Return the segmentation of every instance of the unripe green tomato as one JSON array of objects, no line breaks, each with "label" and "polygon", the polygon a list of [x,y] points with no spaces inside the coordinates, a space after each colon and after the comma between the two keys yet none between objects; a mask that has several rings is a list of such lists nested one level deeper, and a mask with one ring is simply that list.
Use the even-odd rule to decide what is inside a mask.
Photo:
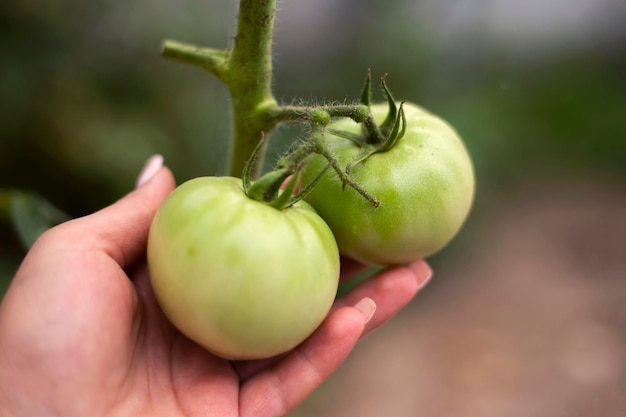
[{"label": "unripe green tomato", "polygon": [[166,316],[181,332],[214,354],[229,359],[257,359],[270,357],[286,352],[303,341],[320,325],[332,305],[337,289],[339,273],[339,255],[332,231],[307,203],[301,202],[288,209],[280,210],[249,198],[244,194],[241,179],[226,177],[201,177],[186,182],[174,190],[159,209],[151,225],[147,253],[152,285],[157,299]]},{"label": "unripe green tomato", "polygon": [[[339,176],[332,170],[328,171],[306,199],[329,225],[335,236],[341,253],[362,262],[377,264],[400,264],[424,258],[442,249],[458,232],[469,213],[474,193],[475,181],[471,160],[459,136],[445,121],[413,104],[403,103],[406,119],[406,133],[391,150],[374,154],[353,168],[352,175],[357,184],[380,201],[380,206],[376,208],[350,186],[343,187]],[[360,148],[350,140],[327,134],[326,142],[344,168],[358,155]],[[312,155],[303,170],[302,184],[310,183],[328,163],[320,155]],[[331,124],[328,128],[357,134],[362,133],[362,126],[346,118]],[[371,109],[374,117],[380,124],[388,113],[387,104],[376,104]]]}]

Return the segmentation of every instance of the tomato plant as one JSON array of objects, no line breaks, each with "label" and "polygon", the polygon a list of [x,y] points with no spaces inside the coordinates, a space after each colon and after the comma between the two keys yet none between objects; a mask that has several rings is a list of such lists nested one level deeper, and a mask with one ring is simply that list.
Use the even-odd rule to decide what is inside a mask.
[{"label": "tomato plant", "polygon": [[291,349],[310,335],[327,314],[336,294],[339,272],[339,257],[337,247],[330,229],[308,204],[301,201],[289,208],[279,209],[248,197],[244,192],[241,179],[229,177],[201,177],[183,183],[166,199],[153,221],[148,240],[148,260],[154,292],[166,316],[180,331],[213,353],[229,359],[252,359],[270,357]]},{"label": "tomato plant", "polygon": [[[254,359],[272,357],[293,348],[311,334],[327,315],[337,290],[339,270],[339,251],[364,263],[397,264],[423,258],[439,250],[457,233],[470,209],[475,185],[471,163],[464,147],[454,130],[440,119],[411,104],[398,109],[382,78],[382,85],[388,100],[387,106],[370,104],[371,78],[369,71],[359,104],[280,105],[272,93],[272,33],[277,0],[241,1],[238,11],[237,31],[231,46],[224,48],[206,48],[169,40],[163,44],[163,56],[199,67],[220,79],[229,90],[232,119],[228,177],[200,177],[184,183],[171,194],[155,216],[150,231],[147,252],[152,285],[161,308],[175,327],[211,352],[228,359]],[[284,123],[301,123],[310,137],[297,140],[272,170],[263,176],[264,135]],[[12,216],[29,244],[50,222],[31,223],[49,210],[33,210],[37,216]],[[301,174],[304,187],[294,196],[295,184]],[[293,179],[283,192],[279,188],[291,175]]]},{"label": "tomato plant", "polygon": [[[373,154],[352,166],[351,173],[352,179],[381,203],[377,208],[351,188],[346,186],[334,171],[327,172],[306,199],[329,225],[335,235],[340,251],[345,255],[364,262],[380,264],[399,264],[426,257],[441,249],[458,232],[469,212],[474,192],[474,176],[471,162],[464,146],[457,134],[446,122],[416,105],[405,103],[403,107],[406,120],[406,132],[391,149]],[[331,134],[326,134],[327,144],[342,166],[347,167],[358,160],[363,148],[354,141]],[[362,133],[362,126],[350,119],[344,118],[327,126],[329,131],[357,136]],[[321,155],[312,155],[303,171],[303,183],[311,181],[328,163]],[[374,118],[381,123],[389,110],[387,104],[377,104],[370,107]]]},{"label": "tomato plant", "polygon": [[[227,49],[205,48],[167,40],[162,48],[164,56],[200,67],[217,77],[228,87],[232,100],[232,151],[228,178],[198,178],[178,187],[157,213],[149,236],[148,259],[155,293],[165,314],[179,330],[212,352],[230,359],[262,358],[282,353],[304,340],[322,322],[336,292],[339,266],[338,251],[363,262],[386,264],[404,263],[428,256],[441,248],[457,233],[469,211],[475,187],[472,166],[464,146],[452,128],[438,118],[411,104],[397,107],[382,77],[381,81],[389,105],[370,105],[371,77],[369,71],[359,104],[303,105],[280,105],[272,94],[271,46],[275,1],[241,2],[234,45]],[[271,171],[259,178],[265,149],[262,137],[284,122],[305,124],[310,137],[296,142]],[[282,194],[278,188],[288,176],[302,174],[304,187],[293,197],[295,179]],[[319,212],[328,225],[302,199],[308,195],[308,200]],[[231,177],[242,174],[243,181]]]}]

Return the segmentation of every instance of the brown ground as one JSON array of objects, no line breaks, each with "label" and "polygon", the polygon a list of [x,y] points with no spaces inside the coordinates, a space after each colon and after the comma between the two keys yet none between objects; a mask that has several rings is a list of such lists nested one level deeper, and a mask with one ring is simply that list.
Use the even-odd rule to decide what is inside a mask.
[{"label": "brown ground", "polygon": [[362,342],[339,372],[289,417],[335,416],[384,417],[626,417],[626,187],[604,188],[587,184],[564,187],[552,184],[544,187],[532,187],[507,196],[498,204],[480,213],[474,221],[476,243],[453,265],[439,267],[431,284],[406,310]]}]

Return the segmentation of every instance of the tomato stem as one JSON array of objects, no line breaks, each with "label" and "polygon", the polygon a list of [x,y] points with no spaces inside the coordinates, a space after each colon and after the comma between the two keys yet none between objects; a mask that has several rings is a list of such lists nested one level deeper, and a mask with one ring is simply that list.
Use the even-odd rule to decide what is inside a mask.
[{"label": "tomato stem", "polygon": [[[278,106],[271,90],[272,78],[272,39],[276,0],[240,0],[236,37],[228,63],[230,78],[229,87],[232,98],[233,122],[233,140],[230,165],[230,175],[240,175],[247,158],[255,147],[262,131],[269,132],[276,126],[267,116],[268,110]],[[261,152],[254,170],[255,175],[260,174],[265,152]]]},{"label": "tomato stem", "polygon": [[364,123],[370,116],[368,106],[357,104],[355,105],[333,105],[311,106],[277,106],[268,110],[268,119],[276,123],[285,122],[300,122],[317,123],[325,125],[329,123],[331,118],[339,118],[348,117],[358,123]]}]

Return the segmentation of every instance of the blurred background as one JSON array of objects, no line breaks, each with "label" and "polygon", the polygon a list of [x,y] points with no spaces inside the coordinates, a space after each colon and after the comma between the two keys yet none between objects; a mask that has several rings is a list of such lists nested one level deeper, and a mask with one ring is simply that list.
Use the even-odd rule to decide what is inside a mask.
[{"label": "blurred background", "polygon": [[[388,83],[397,98],[415,102],[446,118],[462,134],[475,163],[478,187],[474,209],[463,231],[444,251],[430,259],[436,277],[414,302],[389,324],[365,338],[338,373],[305,402],[292,416],[526,416],[626,416],[626,388],[626,27],[626,3],[620,0],[346,0],[280,1],[275,34],[275,94],[282,102],[357,99],[367,68],[376,76],[388,72]],[[87,2],[32,0],[0,3],[0,189],[33,190],[72,217],[94,212],[130,191],[145,159],[161,152],[180,183],[194,176],[224,174],[230,121],[226,88],[200,70],[161,59],[158,48],[165,37],[218,48],[231,45],[237,6],[234,0],[144,0]],[[8,220],[6,203],[0,223],[0,286],[7,286],[25,252]],[[269,162],[293,137],[291,129],[280,129],[272,139]]]}]

